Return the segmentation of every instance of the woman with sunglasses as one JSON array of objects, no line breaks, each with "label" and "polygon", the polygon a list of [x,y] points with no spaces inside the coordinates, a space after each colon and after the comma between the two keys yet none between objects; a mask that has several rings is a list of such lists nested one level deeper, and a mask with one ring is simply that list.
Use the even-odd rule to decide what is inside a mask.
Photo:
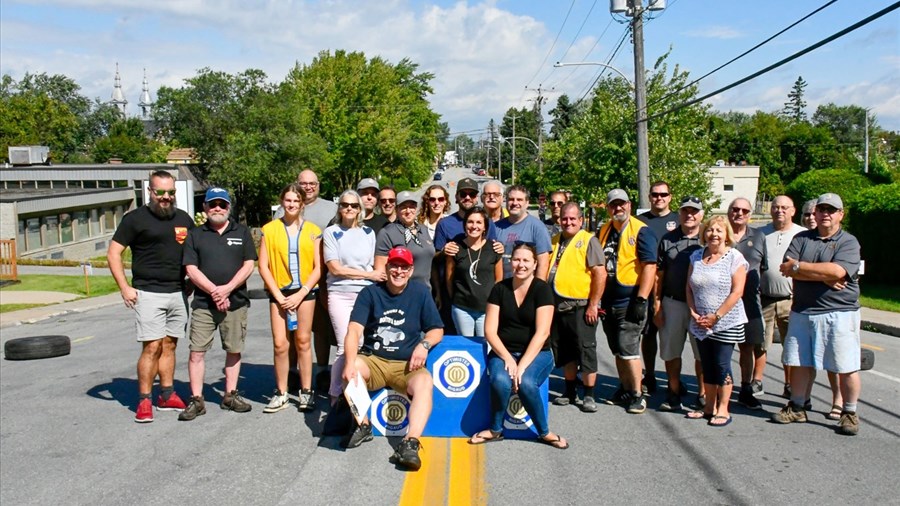
[{"label": "woman with sunglasses", "polygon": [[457,241],[460,250],[453,256],[446,256],[446,282],[451,302],[451,313],[454,324],[459,335],[470,337],[477,336],[484,336],[484,323],[487,300],[495,284],[501,280],[503,275],[502,257],[492,249],[492,243],[486,239],[489,218],[485,210],[476,206],[466,213],[464,221],[465,238]]},{"label": "woman with sunglasses", "polygon": [[742,299],[749,264],[735,245],[734,235],[729,222],[722,216],[715,216],[706,221],[701,228],[700,243],[704,247],[691,253],[686,290],[686,300],[691,316],[689,331],[697,339],[707,401],[702,411],[689,412],[687,418],[706,419],[709,426],[722,427],[730,424],[729,403],[734,384],[731,366],[731,359],[735,345],[744,342],[747,319]]},{"label": "woman with sunglasses", "polygon": [[270,316],[273,338],[276,387],[275,393],[263,411],[270,414],[288,407],[287,386],[289,362],[288,324],[296,325],[296,329],[292,331],[297,350],[301,384],[299,395],[299,409],[304,412],[313,410],[315,406],[315,397],[312,387],[312,365],[311,332],[318,283],[321,270],[319,256],[321,244],[321,229],[313,223],[303,219],[303,189],[296,183],[291,183],[280,192],[280,201],[285,214],[263,226],[259,257],[259,271],[269,295],[270,305]]},{"label": "woman with sunglasses", "polygon": [[349,323],[350,314],[360,291],[373,282],[380,282],[386,279],[385,273],[374,270],[374,256],[376,235],[371,228],[362,224],[362,199],[356,191],[346,190],[340,195],[337,214],[332,222],[336,223],[326,228],[323,234],[324,261],[327,268],[326,281],[329,313],[337,342],[336,360],[331,369],[331,380],[329,392],[333,406],[341,394],[341,376],[344,364],[344,341]]},{"label": "woman with sunglasses", "polygon": [[423,194],[417,218],[417,222],[424,225],[427,229],[430,237],[434,239],[435,232],[439,221],[446,215],[449,208],[449,194],[443,186],[437,185],[431,185]]},{"label": "woman with sunglasses", "polygon": [[377,234],[374,265],[377,271],[386,272],[387,258],[388,253],[393,247],[402,246],[410,250],[414,259],[414,272],[411,281],[418,281],[431,288],[432,268],[432,262],[435,255],[435,250],[433,241],[429,235],[425,225],[417,223],[416,219],[418,202],[412,192],[402,190],[396,197],[397,220],[388,224]]},{"label": "woman with sunglasses", "polygon": [[491,391],[491,427],[472,435],[469,444],[481,444],[503,440],[503,422],[511,393],[516,393],[538,432],[538,441],[558,449],[567,449],[569,445],[565,439],[549,431],[546,405],[540,394],[540,387],[548,378],[553,366],[549,337],[554,310],[554,296],[551,287],[544,281],[535,277],[537,266],[537,252],[533,244],[517,242],[512,250],[512,277],[503,280],[494,285],[487,302],[485,324],[485,336],[492,350],[487,357]]}]

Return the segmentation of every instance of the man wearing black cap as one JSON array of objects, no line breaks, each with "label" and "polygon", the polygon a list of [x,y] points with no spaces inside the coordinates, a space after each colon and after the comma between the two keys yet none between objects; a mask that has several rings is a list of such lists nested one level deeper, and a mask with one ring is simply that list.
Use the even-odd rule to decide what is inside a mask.
[{"label": "man wearing black cap", "polygon": [[203,391],[206,352],[211,349],[214,332],[218,329],[225,353],[225,395],[220,405],[222,409],[243,413],[251,411],[251,405],[244,400],[236,389],[241,365],[241,355],[246,337],[247,315],[250,303],[245,280],[252,274],[257,256],[253,240],[248,227],[230,219],[231,200],[227,190],[220,188],[210,188],[206,193],[204,207],[207,217],[206,223],[190,231],[185,242],[183,261],[188,276],[196,287],[192,304],[192,315],[190,327],[190,355],[188,367],[192,395],[187,407],[179,416],[179,420],[188,421],[206,413]]},{"label": "man wearing black cap", "polygon": [[[437,251],[442,252],[447,245],[455,246],[454,241],[465,236],[464,229],[465,214],[478,204],[479,187],[477,182],[469,177],[458,180],[456,194],[457,212],[446,216],[439,221],[434,237],[434,246]],[[493,223],[489,223],[487,238],[496,239],[496,233]],[[456,253],[456,249],[451,252],[444,252],[452,255]]]},{"label": "man wearing black cap", "polygon": [[[439,314],[427,286],[409,282],[415,271],[413,256],[409,249],[399,246],[391,249],[387,255],[387,280],[364,288],[359,294],[351,314],[345,342],[345,355],[346,363],[343,374],[344,385],[358,381],[357,376],[361,376],[369,392],[387,387],[410,396],[408,431],[391,458],[399,464],[412,470],[417,470],[422,466],[418,452],[420,445],[419,441],[431,413],[433,383],[431,375],[425,366],[429,351],[443,339],[443,328]],[[343,445],[349,449],[372,440],[372,427],[365,419]],[[361,337],[364,345],[359,349]]]}]

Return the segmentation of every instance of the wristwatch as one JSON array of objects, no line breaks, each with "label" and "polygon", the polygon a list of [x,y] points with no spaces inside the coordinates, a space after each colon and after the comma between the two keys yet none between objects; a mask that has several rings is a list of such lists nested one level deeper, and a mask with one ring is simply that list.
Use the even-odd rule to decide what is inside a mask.
[{"label": "wristwatch", "polygon": [[424,340],[420,343],[426,351],[430,351],[432,347],[432,344],[426,340]]},{"label": "wristwatch", "polygon": [[800,262],[798,261],[797,263],[793,264],[792,268],[792,272],[797,273],[795,272],[799,272],[800,268]]}]

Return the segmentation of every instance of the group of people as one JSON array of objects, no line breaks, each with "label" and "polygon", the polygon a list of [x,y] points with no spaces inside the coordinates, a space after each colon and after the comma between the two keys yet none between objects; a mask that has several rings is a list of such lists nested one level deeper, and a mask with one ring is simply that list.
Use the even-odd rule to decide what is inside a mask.
[{"label": "group of people", "polygon": [[[602,325],[621,385],[610,400],[636,415],[646,410],[648,392],[655,388],[654,364],[657,347],[669,380],[663,410],[682,410],[681,357],[686,340],[692,344],[699,387],[696,407],[686,415],[719,427],[731,423],[729,404],[733,386],[731,355],[736,343],[740,352],[741,385],[737,402],[759,410],[763,371],[776,326],[783,341],[787,405],[772,418],[780,423],[805,421],[811,383],[817,368],[835,373],[834,410],[841,432],[854,435],[858,429],[859,361],[858,242],[839,227],[844,208],[838,195],[822,195],[803,217],[816,220],[810,231],[792,224],[793,204],[783,195],[772,204],[773,223],[761,230],[750,227],[751,202],[739,198],[730,204],[727,215],[705,220],[701,199],[685,196],[677,212],[670,211],[671,193],[665,181],[651,185],[651,210],[633,217],[631,199],[623,189],[610,190],[605,201],[609,220],[595,233],[585,230],[582,208],[563,192],[551,193],[552,217],[544,223],[528,213],[528,189],[463,178],[455,184],[456,212],[450,213],[450,193],[441,185],[428,186],[420,199],[366,177],[334,202],[319,198],[319,180],[312,170],[303,170],[296,181],[281,190],[279,213],[263,227],[258,256],[249,229],[231,217],[231,197],[225,188],[209,188],[204,199],[205,222],[196,226],[192,218],[175,207],[175,179],[165,170],[150,175],[149,203],[125,215],[109,246],[108,260],[126,306],[135,310],[137,340],[144,346],[138,364],[137,422],[153,421],[152,383],[158,375],[161,384],[156,410],[177,410],[181,421],[204,415],[204,358],[218,329],[226,353],[225,392],[219,407],[240,413],[252,410],[237,388],[249,306],[246,282],[256,262],[269,297],[275,389],[263,411],[272,414],[290,406],[288,391],[296,392],[299,411],[315,410],[314,362],[325,372],[333,345],[337,355],[326,382],[332,407],[343,401],[342,391],[349,382],[363,381],[371,391],[387,386],[410,395],[409,430],[393,456],[401,466],[419,469],[419,441],[431,412],[432,380],[424,366],[429,352],[448,333],[486,338],[490,350],[487,360],[491,389],[492,425],[470,437],[472,445],[502,440],[503,412],[514,391],[532,419],[540,442],[564,450],[569,442],[551,431],[540,388],[555,367],[562,368],[566,387],[553,403],[596,412],[597,326]],[[190,398],[186,404],[173,389],[176,344],[186,333],[190,336]],[[364,419],[343,442],[349,449],[372,439],[372,426]],[[121,258],[125,248],[131,248],[133,282],[129,286]],[[193,291],[190,319],[186,300]]]}]

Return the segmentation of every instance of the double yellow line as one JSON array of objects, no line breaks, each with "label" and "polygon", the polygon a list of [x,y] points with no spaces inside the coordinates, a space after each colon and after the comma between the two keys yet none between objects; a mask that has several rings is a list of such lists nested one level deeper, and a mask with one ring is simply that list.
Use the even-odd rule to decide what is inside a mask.
[{"label": "double yellow line", "polygon": [[446,504],[450,506],[463,505],[487,505],[487,495],[485,491],[485,460],[484,445],[470,445],[465,438],[430,438],[421,438],[421,448],[422,468],[417,472],[407,473],[399,502],[400,506]]}]

